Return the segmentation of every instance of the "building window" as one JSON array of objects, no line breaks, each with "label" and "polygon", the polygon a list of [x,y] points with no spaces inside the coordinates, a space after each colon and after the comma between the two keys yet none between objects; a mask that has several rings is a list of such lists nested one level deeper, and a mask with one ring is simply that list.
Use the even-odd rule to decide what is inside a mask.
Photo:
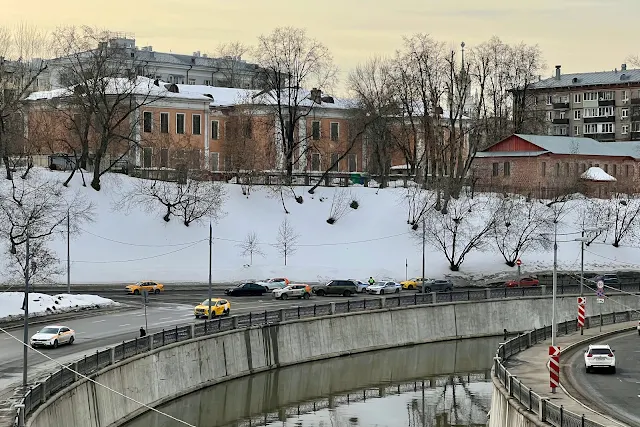
[{"label": "building window", "polygon": [[224,170],[227,171],[231,171],[232,169],[233,164],[232,157],[230,154],[226,154],[224,158]]},{"label": "building window", "polygon": [[205,79],[204,81],[204,85],[209,86],[211,86],[211,80]]},{"label": "building window", "polygon": [[598,93],[596,92],[585,92],[584,95],[584,100],[587,101],[594,101],[598,100]]},{"label": "building window", "polygon": [[622,125],[621,128],[621,134],[626,135],[624,134],[628,134],[629,130],[629,125]]},{"label": "building window", "polygon": [[320,169],[320,159],[321,161],[320,154],[318,153],[312,153],[311,156],[311,170],[314,171],[319,171]]},{"label": "building window", "polygon": [[179,134],[184,134],[185,132],[185,114],[183,113],[176,113],[176,133]]},{"label": "building window", "polygon": [[338,141],[339,137],[339,123],[337,122],[331,122],[330,127],[331,141]]},{"label": "building window", "polygon": [[541,174],[542,176],[546,176],[546,162],[542,162],[541,165]]},{"label": "building window", "polygon": [[161,133],[168,133],[169,131],[169,113],[162,113],[160,114],[161,126]]},{"label": "building window", "polygon": [[548,121],[552,121],[553,117],[553,112],[551,111],[547,111],[546,114],[546,120]]},{"label": "building window", "polygon": [[151,168],[152,166],[152,159],[153,149],[150,147],[144,147],[143,150],[143,167],[146,168]]},{"label": "building window", "polygon": [[503,169],[503,174],[505,177],[510,176],[510,162],[504,162]]},{"label": "building window", "polygon": [[546,101],[546,105],[551,105],[552,103],[552,97],[551,95],[547,95]]},{"label": "building window", "polygon": [[244,138],[249,139],[251,139],[253,135],[253,128],[252,123],[250,119],[247,119],[243,124],[243,132]]},{"label": "building window", "polygon": [[188,82],[189,85],[194,85],[196,84],[196,80],[191,78],[190,78]]},{"label": "building window", "polygon": [[622,90],[624,91],[621,91],[621,100],[624,102],[628,101],[628,92],[626,90]]},{"label": "building window", "polygon": [[495,177],[499,175],[499,163],[493,163],[492,166],[492,177],[493,175]]},{"label": "building window", "polygon": [[577,93],[575,94],[574,95],[574,103],[581,103],[582,101],[582,95],[581,93]]},{"label": "building window", "polygon": [[565,176],[570,176],[570,167],[569,163],[565,163],[564,166],[565,172]]},{"label": "building window", "polygon": [[593,134],[597,133],[597,124],[585,124],[584,127],[584,134]]},{"label": "building window", "polygon": [[579,136],[580,134],[580,126],[574,126],[574,136]]},{"label": "building window", "polygon": [[604,164],[603,166],[603,170],[607,173],[608,173],[608,164]]},{"label": "building window", "polygon": [[340,170],[340,165],[338,160],[339,158],[339,154],[337,153],[332,153],[330,158],[331,164],[331,170],[334,171],[339,172]]},{"label": "building window", "polygon": [[598,92],[598,99],[601,100],[614,100],[615,98],[615,92],[613,91],[600,91],[602,92]]},{"label": "building window", "polygon": [[586,172],[586,170],[587,168],[585,163],[582,163],[581,166],[581,171],[582,173]]},{"label": "building window", "polygon": [[313,121],[312,124],[312,139],[315,140],[319,140],[320,138],[320,121]]},{"label": "building window", "polygon": [[160,166],[161,168],[165,168],[168,167],[168,149],[166,148],[162,148],[160,154]]},{"label": "building window", "polygon": [[631,176],[632,172],[632,170],[630,165],[625,165],[625,176],[627,177]]},{"label": "building window", "polygon": [[192,134],[195,135],[200,135],[201,133],[201,117],[199,114],[196,114],[192,115]]},{"label": "building window", "polygon": [[612,172],[613,176],[617,176],[618,172],[617,168],[617,164],[613,164],[612,167]]},{"label": "building window", "polygon": [[631,132],[640,132],[640,122],[633,122],[631,128]]},{"label": "building window", "polygon": [[582,110],[578,109],[579,110],[574,110],[574,120],[581,120],[582,114]]},{"label": "building window", "polygon": [[218,171],[219,169],[219,153],[217,152],[211,152],[210,155],[210,167],[211,171]]},{"label": "building window", "polygon": [[580,171],[579,166],[577,163],[574,163],[573,165],[575,173],[575,175],[579,175]]},{"label": "building window", "polygon": [[190,150],[189,155],[189,168],[192,169],[199,170],[200,168],[200,151],[196,149],[194,150]]},{"label": "building window", "polygon": [[624,120],[624,118],[628,118],[629,114],[629,112],[628,108],[623,108],[621,111],[621,116]]},{"label": "building window", "polygon": [[604,123],[602,124],[601,125],[601,133],[613,133],[614,131],[614,127],[613,123]]},{"label": "building window", "polygon": [[555,176],[558,177],[560,176],[560,163],[556,163],[555,166]]},{"label": "building window", "polygon": [[143,114],[143,131],[147,133],[152,132],[152,112],[145,111]]},{"label": "building window", "polygon": [[347,158],[348,168],[348,172],[356,172],[357,170],[357,158],[356,154],[349,154]]},{"label": "building window", "polygon": [[219,138],[219,121],[215,120],[211,121],[211,139],[216,140],[220,139]]}]

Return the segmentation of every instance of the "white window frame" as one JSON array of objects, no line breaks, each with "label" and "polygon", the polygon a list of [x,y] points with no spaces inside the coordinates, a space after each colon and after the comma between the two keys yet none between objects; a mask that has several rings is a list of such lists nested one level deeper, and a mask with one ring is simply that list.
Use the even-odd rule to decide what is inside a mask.
[{"label": "white window frame", "polygon": [[548,121],[552,121],[553,119],[553,112],[551,111],[547,111],[546,114],[546,120]]},{"label": "white window frame", "polygon": [[[353,153],[349,153],[347,157],[347,171],[350,172],[357,172],[358,170],[358,159],[357,154]],[[356,161],[354,161],[355,165],[355,170],[353,171],[349,171],[349,164],[350,158],[352,158]],[[352,156],[354,157],[351,157]]]},{"label": "white window frame", "polygon": [[552,95],[547,95],[546,100],[546,105],[552,105]]},{"label": "white window frame", "polygon": [[160,133],[164,133],[162,131],[162,120],[163,114],[167,119],[167,132],[165,133],[169,134],[170,132],[170,113],[168,112],[160,112]]},{"label": "white window frame", "polygon": [[574,115],[573,119],[576,120],[581,120],[582,118],[582,110],[580,109],[576,109],[578,110],[574,110]]},{"label": "white window frame", "polygon": [[[310,160],[311,163],[310,166],[311,171],[319,171],[322,169],[322,165],[321,160],[322,162],[322,157],[320,153],[314,152],[315,153],[311,153]],[[318,169],[313,169],[313,160],[314,156],[317,156],[318,158]]]},{"label": "white window frame", "polygon": [[[143,111],[143,124],[142,129],[144,133],[149,133],[153,132],[154,124],[153,116],[153,112],[151,111]],[[146,114],[150,114],[151,116],[151,121],[150,119],[151,124],[150,129],[149,131],[145,131],[145,116]]]},{"label": "white window frame", "polygon": [[311,126],[311,136],[313,140],[315,140],[313,137],[313,127],[315,123],[318,123],[318,136],[317,140],[323,139],[322,138],[322,134],[321,121],[319,120],[313,120]]},{"label": "white window frame", "polygon": [[[330,140],[334,142],[339,142],[340,138],[340,123],[338,122],[330,122]],[[337,133],[335,141],[333,138],[333,133],[332,131],[334,123],[336,126],[337,124]]]},{"label": "white window frame", "polygon": [[621,93],[621,100],[624,102],[629,100],[628,91],[624,90],[622,90]]},{"label": "white window frame", "polygon": [[[219,166],[220,160],[220,153],[218,152],[210,152],[210,156],[209,165],[211,171],[215,172],[220,171],[220,164]],[[216,158],[215,167],[214,169],[213,165],[213,159]]]},{"label": "white window frame", "polygon": [[598,133],[598,128],[597,124],[593,123],[594,124],[584,124],[583,130],[583,134],[587,135],[588,134],[593,134]]},{"label": "white window frame", "polygon": [[[186,117],[185,113],[176,113],[176,126],[175,131],[176,129],[176,134],[185,134],[186,132]],[[178,116],[180,116],[180,114],[183,118],[183,122],[182,120],[183,126],[182,132],[179,132],[178,129]]]},{"label": "white window frame", "polygon": [[[192,135],[199,135],[198,136],[202,135],[202,119],[201,114],[192,114]],[[199,123],[198,132],[197,134],[195,133],[194,122],[194,117],[198,117],[199,119]]]},{"label": "white window frame", "polygon": [[625,135],[629,133],[629,125],[622,125],[621,128],[621,134]]},{"label": "white window frame", "polygon": [[600,129],[600,132],[598,133],[613,133],[615,132],[615,128],[613,123],[603,123],[599,125]]},{"label": "white window frame", "polygon": [[621,118],[627,118],[629,117],[628,112],[629,114],[629,110],[628,108],[624,108],[622,109],[621,110]]},{"label": "white window frame", "polygon": [[578,125],[579,126],[574,126],[574,136],[579,136],[580,134],[580,126]]},{"label": "white window frame", "polygon": [[574,96],[574,104],[582,103],[582,93],[575,93]]},{"label": "white window frame", "polygon": [[[211,120],[211,139],[214,140],[219,140],[220,138],[220,121],[218,120]],[[217,125],[216,129],[217,131],[214,138],[213,128],[213,124],[214,122],[218,124]]]},{"label": "white window frame", "polygon": [[189,78],[188,83],[188,85],[196,85],[196,79]]},{"label": "white window frame", "polygon": [[583,96],[584,101],[597,101],[598,99],[598,93],[596,92],[585,92]]}]

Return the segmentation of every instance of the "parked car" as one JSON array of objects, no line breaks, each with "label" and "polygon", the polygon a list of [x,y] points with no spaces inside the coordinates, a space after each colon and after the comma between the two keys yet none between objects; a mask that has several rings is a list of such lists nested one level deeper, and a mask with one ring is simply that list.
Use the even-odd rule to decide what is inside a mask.
[{"label": "parked car", "polygon": [[75,340],[75,331],[69,327],[58,325],[50,325],[44,327],[31,337],[30,342],[31,347],[49,347],[56,348],[61,344],[73,344]]},{"label": "parked car", "polygon": [[159,294],[160,292],[164,291],[164,285],[156,282],[150,281],[141,281],[131,285],[125,286],[128,294],[140,295],[143,291],[147,291],[149,293]]},{"label": "parked car", "polygon": [[392,281],[386,281],[384,282],[377,282],[367,288],[366,291],[368,294],[381,295],[388,294],[399,293],[402,287],[400,284]]},{"label": "parked car", "polygon": [[369,285],[365,280],[365,282],[353,279],[348,279],[355,283],[357,288],[357,293],[366,293],[366,289]]},{"label": "parked car", "polygon": [[243,283],[231,288],[225,289],[225,294],[229,296],[250,296],[254,295],[261,296],[268,292],[267,288],[259,284],[255,283]]},{"label": "parked car", "polygon": [[[425,281],[425,286],[424,288],[426,293],[433,292],[451,292],[453,289],[453,284],[450,280],[446,279],[440,279],[434,280]],[[418,292],[422,292],[422,287],[418,287]]]},{"label": "parked car", "polygon": [[403,289],[413,290],[419,288],[417,287],[422,287],[422,282],[426,280],[427,281],[431,280],[430,279],[420,278],[422,277],[417,277],[404,281],[400,282],[400,286],[401,284]]},{"label": "parked car", "polygon": [[531,277],[525,277],[518,280],[510,280],[506,282],[505,281],[505,286],[510,288],[513,287],[521,287],[538,286],[539,284],[539,280],[535,278]]},{"label": "parked car", "polygon": [[323,285],[318,285],[312,288],[313,293],[319,296],[332,295],[342,295],[348,297],[353,295],[357,293],[357,287],[355,281],[351,280],[333,280]]},{"label": "parked car", "polygon": [[637,329],[639,336],[640,334],[640,321],[638,321]]},{"label": "parked car", "polygon": [[277,299],[281,299],[285,300],[291,298],[305,299],[309,299],[311,295],[312,291],[310,286],[306,284],[291,284],[286,287],[281,289],[277,289],[272,292],[273,297]]},{"label": "parked car", "polygon": [[584,352],[585,369],[587,373],[591,372],[595,368],[604,368],[610,370],[610,372],[615,373],[616,371],[616,362],[614,352],[616,351],[611,349],[609,345],[589,345],[588,349]]},{"label": "parked car", "polygon": [[[225,299],[217,298],[211,298],[211,310],[212,312],[211,317],[222,316],[230,315],[231,303]],[[199,317],[208,318],[209,316],[209,299],[206,299],[201,303],[194,308],[194,314],[196,318],[201,318]]]},{"label": "parked car", "polygon": [[258,282],[256,282],[260,285],[268,289],[269,290],[281,289],[289,285],[290,283],[288,279],[286,278],[273,278]]}]

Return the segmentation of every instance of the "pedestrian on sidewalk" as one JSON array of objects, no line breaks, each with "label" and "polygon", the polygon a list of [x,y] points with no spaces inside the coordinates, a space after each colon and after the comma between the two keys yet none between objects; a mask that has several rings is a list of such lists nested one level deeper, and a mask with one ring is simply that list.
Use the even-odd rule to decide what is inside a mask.
[{"label": "pedestrian on sidewalk", "polygon": [[142,327],[140,327],[140,337],[144,337],[146,336],[146,332],[144,328]]}]

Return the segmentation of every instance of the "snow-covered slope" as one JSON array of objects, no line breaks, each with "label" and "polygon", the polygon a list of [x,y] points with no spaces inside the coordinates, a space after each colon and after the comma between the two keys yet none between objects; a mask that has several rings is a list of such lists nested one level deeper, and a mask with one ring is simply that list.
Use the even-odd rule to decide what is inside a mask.
[{"label": "snow-covered slope", "polygon": [[[224,207],[225,214],[213,227],[213,282],[222,282],[284,276],[297,281],[321,281],[331,278],[405,278],[405,259],[408,265],[408,276],[421,274],[421,247],[407,224],[406,190],[401,188],[378,189],[355,187],[348,190],[360,202],[357,210],[351,209],[333,225],[327,223],[333,194],[338,189],[321,187],[312,196],[303,188],[296,189],[304,198],[302,205],[287,199],[288,216],[284,212],[281,201],[264,188],[254,188],[250,197],[243,196],[239,185],[225,184],[227,197]],[[74,283],[130,282],[145,279],[167,282],[208,281],[208,223],[185,226],[176,217],[166,224],[162,219],[162,208],[151,214],[138,207],[128,212],[114,207],[114,203],[134,185],[135,179],[119,175],[105,175],[101,192],[81,187],[80,176],[75,177],[69,191],[81,190],[94,203],[97,214],[94,223],[82,225],[82,232],[71,240],[71,278]],[[590,269],[634,269],[640,258],[640,249],[629,247],[614,248],[609,245],[591,245],[585,256],[585,265]],[[478,277],[506,271],[515,277],[515,268],[507,267],[497,250],[489,248],[484,252],[476,251],[468,254],[458,274],[469,277]],[[272,245],[277,242],[278,229],[285,217],[299,236],[295,253],[289,256],[286,268],[282,257]],[[580,270],[580,243],[575,241],[559,242],[559,264],[562,269]],[[521,257],[523,273],[552,268],[552,251],[536,253],[526,253]],[[451,273],[444,255],[428,245],[426,256],[426,272],[431,278]],[[264,257],[255,255],[251,267],[238,244],[252,231],[257,234]],[[575,232],[576,210],[569,207],[558,232]],[[57,236],[52,246],[58,255],[63,271],[66,266],[66,241],[64,236]],[[53,179],[63,180],[67,174],[48,171],[42,171]],[[51,279],[63,282],[67,279],[65,275]],[[2,262],[8,259],[3,245]],[[0,282],[7,279],[1,269]]]},{"label": "snow-covered slope", "polygon": [[[35,293],[31,293],[29,299],[29,310],[30,316],[40,316],[77,310],[90,307],[93,308],[113,306],[118,304],[111,300],[93,295],[72,295],[66,294],[54,295],[50,295]],[[2,292],[0,295],[0,320],[10,320],[13,318],[22,317],[25,311],[21,309],[23,301],[24,294],[20,292]]]}]

